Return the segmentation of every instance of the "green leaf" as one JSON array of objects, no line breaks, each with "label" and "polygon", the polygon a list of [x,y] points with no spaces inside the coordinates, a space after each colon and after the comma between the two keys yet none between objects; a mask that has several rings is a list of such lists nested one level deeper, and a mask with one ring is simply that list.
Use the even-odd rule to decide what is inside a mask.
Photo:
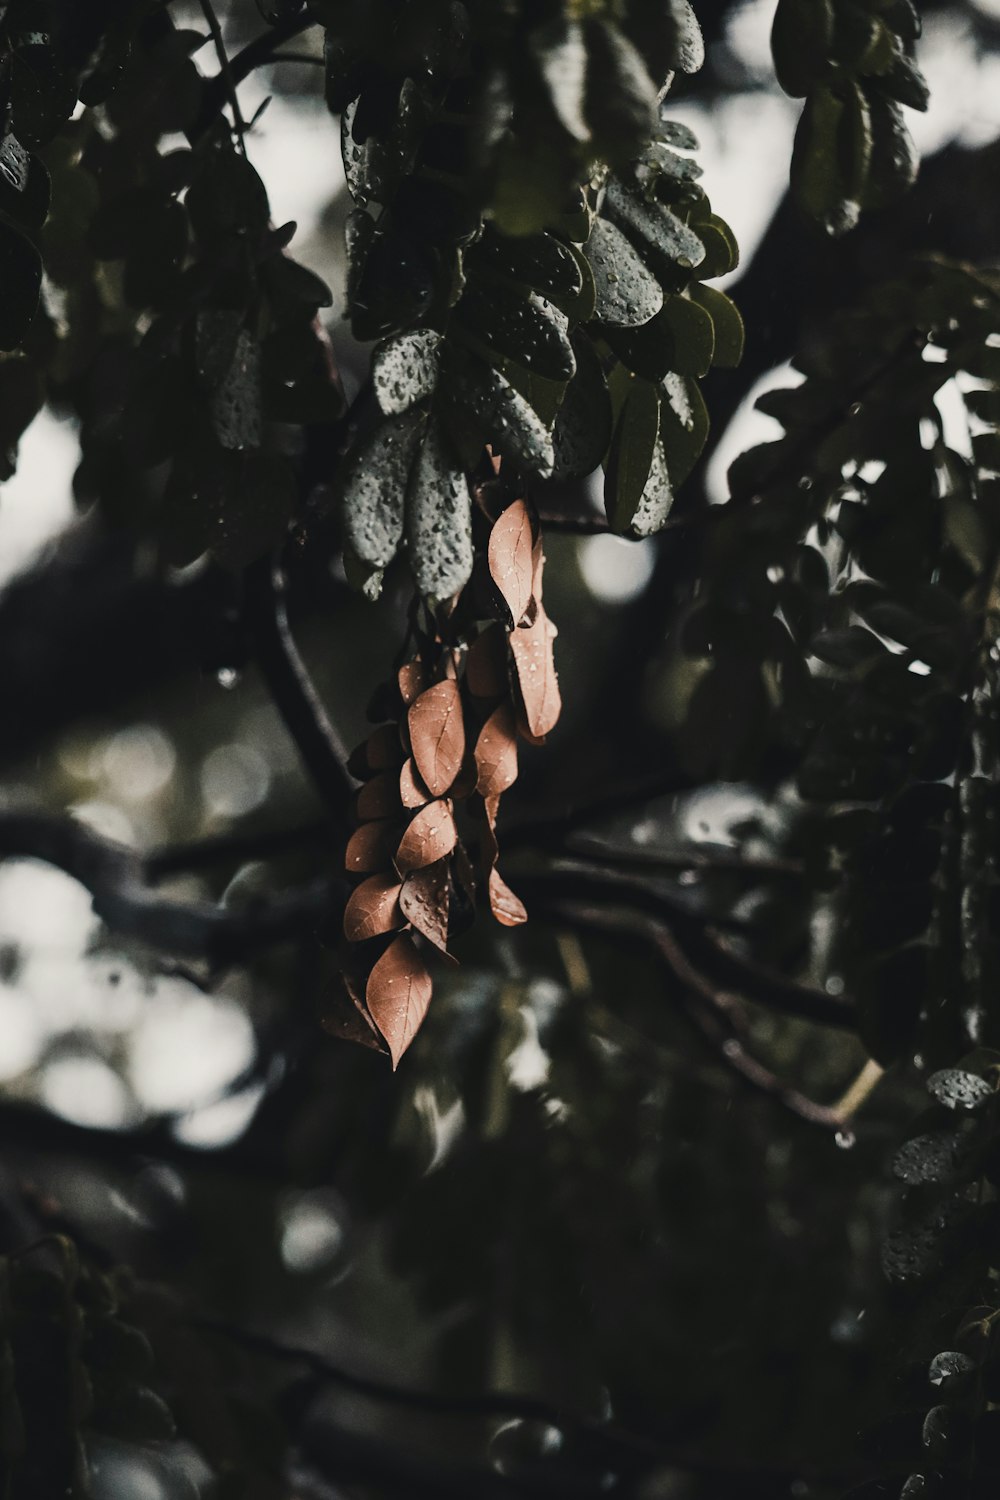
[{"label": "green leaf", "polygon": [[582,290],[583,280],[579,263],[570,248],[548,233],[518,238],[500,234],[488,225],[481,240],[467,259],[467,270],[487,270],[508,280],[522,284],[559,305],[575,300]]},{"label": "green leaf", "polygon": [[374,568],[385,568],[394,556],[403,534],[405,498],[412,464],[424,420],[423,410],[416,408],[382,421],[348,456],[344,463],[339,485],[346,537],[352,550],[360,561]]},{"label": "green leaf", "polygon": [[571,336],[577,364],[576,374],[567,388],[553,427],[554,475],[561,478],[581,476],[591,473],[603,461],[612,433],[612,408],[602,363],[590,339],[582,331]]},{"label": "green leaf", "polygon": [[704,216],[693,219],[691,227],[701,240],[705,256],[696,270],[697,279],[703,281],[727,274],[739,265],[739,252],[737,243],[732,231],[721,217],[711,212]]},{"label": "green leaf", "polygon": [[869,89],[868,94],[869,114],[872,137],[872,153],[863,202],[863,208],[872,209],[887,205],[902,196],[915,182],[920,159],[904,121],[901,108],[896,102]]},{"label": "green leaf", "polygon": [[532,30],[530,44],[532,57],[546,87],[555,117],[572,138],[582,142],[588,140],[590,133],[585,114],[587,51],[582,28],[578,23],[558,18],[549,24]]},{"label": "green leaf", "polygon": [[646,199],[616,178],[611,178],[607,187],[603,212],[634,240],[638,240],[651,257],[653,270],[663,271],[671,278],[676,277],[677,271],[688,272],[700,265],[705,257],[705,248],[698,234],[664,205]]},{"label": "green leaf", "polygon": [[585,33],[588,56],[586,95],[586,117],[600,155],[612,163],[634,158],[638,146],[652,135],[657,117],[657,88],[650,76],[642,56],[618,27],[599,17],[586,22]]},{"label": "green leaf", "polygon": [[566,328],[566,317],[541,299],[516,287],[499,282],[480,281],[469,285],[459,305],[457,316],[461,323],[492,350],[516,360],[533,372],[553,381],[566,381],[573,375],[575,364]]},{"label": "green leaf", "polygon": [[27,151],[10,132],[0,142],[0,210],[26,225],[37,228],[43,224],[48,213],[51,191],[49,173],[40,158]]},{"label": "green leaf", "polygon": [[448,599],[460,590],[471,575],[473,560],[470,499],[464,470],[457,463],[438,423],[432,420],[428,425],[413,470],[406,502],[406,539],[412,571],[419,590],[426,597],[438,600]]},{"label": "green leaf", "polygon": [[625,327],[636,327],[646,322],[663,306],[663,292],[658,282],[639,255],[618,228],[603,219],[597,219],[584,251],[593,274],[596,294],[595,316],[602,322]]},{"label": "green leaf", "polygon": [[772,25],[771,45],[777,79],[783,90],[793,97],[805,97],[825,72],[833,38],[834,14],[832,0],[779,0]]},{"label": "green leaf", "polygon": [[724,368],[735,368],[740,362],[743,356],[745,333],[742,317],[737,307],[729,297],[715,288],[700,284],[692,289],[692,298],[710,315],[714,329],[714,347],[712,364]]},{"label": "green leaf", "polygon": [[474,461],[486,443],[491,444],[495,452],[541,477],[547,477],[553,469],[553,450],[550,432],[529,403],[501,373],[473,355],[464,353],[449,345],[447,375],[444,385],[447,412],[453,436],[462,458]]},{"label": "green leaf", "polygon": [[843,142],[846,134],[850,132],[849,118],[845,132],[845,103],[828,88],[822,87],[814,91],[807,100],[796,130],[791,170],[793,196],[803,211],[831,235],[841,235],[855,226],[860,213],[860,202],[853,198],[845,170]]},{"label": "green leaf", "polygon": [[709,418],[698,384],[694,379],[668,373],[661,386],[668,399],[661,404],[660,431],[671,483],[676,490],[688,476],[703,451],[709,428]]},{"label": "green leaf", "polygon": [[631,384],[618,418],[606,466],[604,493],[606,510],[611,527],[622,534],[630,531],[642,503],[657,451],[661,403],[658,389],[648,381],[636,380]]},{"label": "green leaf", "polygon": [[431,329],[404,334],[384,341],[376,347],[372,362],[372,382],[377,401],[384,415],[399,414],[432,395],[438,379],[442,338]]},{"label": "green leaf", "polygon": [[[681,375],[704,376],[712,365],[716,344],[716,332],[710,312],[703,304],[699,291],[695,289],[692,300],[679,296],[668,297],[665,302],[662,317],[672,337],[673,346],[671,360],[668,368]],[[717,297],[722,297],[721,293],[712,293]]]}]

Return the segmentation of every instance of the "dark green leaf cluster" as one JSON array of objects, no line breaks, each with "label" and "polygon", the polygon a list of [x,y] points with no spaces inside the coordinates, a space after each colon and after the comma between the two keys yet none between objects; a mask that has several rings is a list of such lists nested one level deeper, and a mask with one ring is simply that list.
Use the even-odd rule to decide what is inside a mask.
[{"label": "dark green leaf cluster", "polygon": [[[334,421],[342,401],[314,314],[331,300],[325,285],[286,253],[295,225],[272,226],[265,187],[234,139],[215,80],[203,78],[191,55],[205,42],[200,33],[177,30],[165,9],[138,4],[118,8],[118,26],[95,29],[100,43],[72,68],[74,29],[58,32],[36,61],[34,111],[26,114],[14,95],[0,165],[8,184],[2,232],[20,235],[26,249],[8,253],[9,334],[0,342],[21,352],[0,363],[6,472],[12,471],[18,437],[45,398],[79,417],[83,457],[75,483],[80,502],[97,502],[110,517],[161,535],[168,558],[184,562],[208,549],[233,566],[248,561],[283,535],[295,502],[294,458],[301,446],[300,428]],[[163,137],[183,132],[190,144],[163,151]],[[33,295],[18,267],[30,258]],[[77,119],[67,119],[79,98],[87,107]],[[40,304],[36,295],[44,266],[47,288]],[[10,53],[12,77],[17,76],[17,49]],[[21,227],[3,229],[16,213]]]},{"label": "dark green leaf cluster", "polygon": [[168,1407],[152,1388],[155,1355],[147,1335],[133,1322],[129,1277],[81,1264],[72,1241],[54,1236],[19,1254],[0,1259],[0,1487],[9,1500],[48,1500],[57,1495],[83,1500],[92,1493],[88,1450],[97,1438],[112,1438],[136,1445],[156,1444],[174,1436],[174,1422]]},{"label": "dark green leaf cluster", "polygon": [[906,1186],[899,1221],[882,1248],[882,1264],[902,1311],[920,1312],[907,1333],[892,1395],[892,1408],[865,1433],[865,1448],[892,1477],[856,1494],[892,1496],[894,1500],[985,1500],[995,1494],[1000,1472],[1000,1426],[994,1406],[1000,1396],[1000,1346],[997,1339],[996,1271],[997,1187],[1000,1182],[1000,1113],[998,1109],[996,1057],[979,1052],[957,1067],[940,1070],[926,1079],[930,1105],[915,1123],[916,1133],[896,1151],[892,1174]]},{"label": "dark green leaf cluster", "polygon": [[[345,171],[355,207],[349,222],[349,308],[356,337],[381,339],[373,364],[378,413],[369,413],[341,484],[350,567],[371,593],[404,539],[421,592],[441,599],[459,590],[472,568],[467,475],[487,445],[525,480],[585,475],[604,462],[609,518],[619,531],[643,536],[659,529],[705,441],[708,420],[696,381],[713,364],[739,361],[743,324],[729,299],[702,283],[736,265],[736,244],[700,186],[691,133],[656,116],[656,92],[635,52],[631,32],[663,66],[697,66],[696,26],[685,4],[651,29],[652,12],[637,6],[624,30],[600,15],[581,21],[561,13],[500,21],[488,11],[452,5],[433,28],[433,7],[421,7],[386,55],[361,23],[331,22],[329,102],[342,113]],[[516,99],[494,84],[498,71],[519,83]],[[530,154],[539,145],[554,153],[543,174]]]},{"label": "dark green leaf cluster", "polygon": [[[730,771],[765,738],[794,757],[800,794],[812,808],[824,808],[827,869],[817,877],[833,895],[837,915],[834,966],[859,1000],[864,1040],[883,1063],[917,1049],[926,1063],[948,1062],[971,1043],[993,1036],[988,1000],[1000,976],[992,869],[995,838],[997,569],[1000,552],[1000,485],[997,456],[1000,302],[995,285],[958,267],[931,263],[876,295],[800,362],[804,384],[765,395],[759,405],[786,425],[787,436],[740,457],[730,472],[734,498],[710,539],[701,600],[684,627],[684,647],[702,665],[687,718],[704,754],[715,746]],[[946,434],[936,399],[946,385],[970,434],[965,453]],[[733,726],[732,702],[749,706],[745,728]]]},{"label": "dark green leaf cluster", "polygon": [[841,234],[854,227],[862,211],[893,201],[913,183],[918,160],[903,119],[902,106],[925,110],[929,91],[911,53],[920,31],[920,18],[911,0],[779,0],[772,29],[772,48],[778,80],[788,94],[806,99],[796,135],[791,171],[793,193],[804,211],[830,234]]}]

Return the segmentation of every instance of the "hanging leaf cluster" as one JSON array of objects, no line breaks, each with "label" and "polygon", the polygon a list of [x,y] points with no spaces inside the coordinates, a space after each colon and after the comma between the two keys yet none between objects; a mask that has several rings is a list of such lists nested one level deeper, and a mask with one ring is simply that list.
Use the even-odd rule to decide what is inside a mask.
[{"label": "hanging leaf cluster", "polygon": [[432,996],[432,978],[424,956],[433,950],[448,956],[450,936],[471,921],[478,888],[496,920],[507,927],[521,924],[528,914],[498,872],[497,820],[501,798],[518,777],[518,738],[539,744],[558,721],[561,705],[553,657],[554,630],[542,603],[543,551],[527,506],[520,499],[507,506],[488,530],[486,565],[446,616],[416,609],[412,628],[417,653],[400,666],[393,686],[376,698],[389,715],[354,753],[350,767],[363,783],[356,800],[357,827],[346,846],[346,868],[358,880],[344,910],[345,980],[357,1014],[334,1008],[325,1022],[332,1031],[389,1051],[394,1067],[417,1034]]},{"label": "hanging leaf cluster", "polygon": [[[625,31],[603,17],[581,22],[558,18],[490,40],[491,59],[512,47],[511,76],[524,80],[524,56],[541,69],[526,100],[511,102],[489,92],[496,69],[480,61],[481,37],[462,7],[450,6],[430,52],[416,48],[362,67],[358,34],[329,53],[344,70],[331,87],[331,105],[342,109],[345,171],[355,206],[347,227],[350,260],[349,309],[357,338],[379,338],[372,365],[377,409],[364,423],[339,479],[350,573],[373,595],[386,565],[402,546],[425,597],[449,598],[471,573],[469,473],[487,444],[526,480],[584,475],[606,465],[608,513],[616,530],[640,537],[659,530],[706,440],[708,422],[697,382],[713,364],[736,364],[742,349],[742,321],[730,300],[704,282],[736,266],[736,243],[699,185],[690,132],[657,116],[657,94]],[[685,6],[662,14],[656,47],[644,7],[636,34],[665,67],[700,63],[697,26]],[[564,138],[548,178],[539,179],[529,152]],[[475,128],[481,114],[490,117],[487,150]],[[539,107],[551,113],[547,125],[524,123]]]},{"label": "hanging leaf cluster", "polygon": [[10,1500],[47,1500],[56,1495],[85,1500],[93,1494],[88,1449],[97,1437],[112,1438],[142,1447],[174,1437],[174,1421],[166,1404],[154,1390],[154,1353],[148,1337],[132,1319],[129,1277],[81,1264],[74,1244],[61,1236],[52,1236],[23,1252],[0,1258],[0,1485]]},{"label": "hanging leaf cluster", "polygon": [[789,95],[806,100],[797,129],[791,168],[792,193],[804,212],[828,233],[839,236],[855,226],[863,210],[890,204],[912,185],[919,161],[903,118],[903,106],[924,111],[930,94],[913,57],[913,46],[920,33],[920,17],[911,0],[892,0],[887,4],[858,0],[779,0],[772,27],[772,49],[778,82]]}]

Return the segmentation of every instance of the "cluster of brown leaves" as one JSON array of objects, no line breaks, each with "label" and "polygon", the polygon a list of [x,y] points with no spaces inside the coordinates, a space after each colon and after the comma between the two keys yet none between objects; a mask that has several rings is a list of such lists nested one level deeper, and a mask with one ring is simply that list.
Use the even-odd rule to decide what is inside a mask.
[{"label": "cluster of brown leaves", "polygon": [[556,633],[542,606],[543,551],[526,504],[518,499],[502,512],[490,531],[485,559],[493,618],[486,623],[455,607],[417,640],[417,655],[400,667],[392,694],[392,718],[375,729],[352,756],[351,769],[363,783],[356,799],[357,827],[346,847],[346,868],[358,881],[345,908],[343,928],[348,947],[344,975],[356,1015],[352,1025],[333,1017],[329,1028],[389,1052],[395,1068],[423,1021],[432,995],[432,979],[425,957],[432,948],[449,959],[448,939],[472,914],[479,893],[500,923],[510,927],[526,921],[526,910],[498,872],[497,818],[501,798],[518,776],[518,738],[538,745],[557,722],[561,705],[551,646]]}]

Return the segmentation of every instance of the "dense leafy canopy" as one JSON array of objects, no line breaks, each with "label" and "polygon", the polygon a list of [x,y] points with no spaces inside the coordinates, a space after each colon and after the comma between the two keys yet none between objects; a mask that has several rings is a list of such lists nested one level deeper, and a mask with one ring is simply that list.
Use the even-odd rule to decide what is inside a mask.
[{"label": "dense leafy canopy", "polygon": [[[114,1168],[148,1157],[161,1173],[124,1230],[107,1234],[71,1171],[47,1172],[44,1114],[21,1126],[40,1189],[0,1184],[0,1487],[8,1500],[111,1496],[155,1473],[158,1500],[357,1496],[745,1496],[812,1493],[986,1500],[1000,1472],[996,1335],[998,662],[1000,658],[1000,283],[995,272],[935,253],[909,257],[802,340],[790,384],[758,400],[782,434],[735,460],[725,504],[708,505],[703,480],[710,421],[756,332],[718,281],[738,268],[736,239],[702,187],[697,138],[673,114],[677,87],[706,64],[702,29],[687,0],[236,0],[228,9],[158,0],[0,2],[0,478],[15,474],[20,439],[43,409],[72,419],[80,441],[74,494],[108,565],[81,586],[107,624],[98,650],[61,574],[56,610],[81,637],[76,662],[133,633],[153,656],[181,599],[194,658],[230,686],[252,664],[324,810],[318,824],[218,831],[145,857],[82,820],[13,802],[0,808],[0,853],[48,861],[87,887],[109,942],[211,995],[235,971],[260,1037],[253,1123],[200,1177],[168,1120],[111,1149]],[[918,164],[902,111],[927,107],[910,0],[778,0],[771,37],[777,82],[803,104],[790,163],[791,195],[811,234],[843,237],[913,188]],[[240,85],[293,64],[339,122],[346,194],[343,307],[271,210]],[[330,1211],[331,1194],[365,1223],[369,1242],[348,1296],[371,1313],[291,1344],[338,1281],[275,1292],[274,1226]],[[610,533],[657,550],[653,581],[618,629],[596,619],[565,541]],[[368,729],[349,755],[291,633],[289,610],[321,618],[318,655],[368,694]],[[407,1331],[425,1389],[398,1388],[340,1368],[337,1335],[382,1325]],[[113,667],[79,690],[87,715],[116,703]],[[814,1408],[785,1417],[815,1359]],[[55,1123],[54,1151],[99,1149]],[[418,1443],[423,1414],[442,1421],[430,1453]],[[723,836],[692,833],[714,805]],[[864,1137],[875,1084],[887,1106]]]}]

